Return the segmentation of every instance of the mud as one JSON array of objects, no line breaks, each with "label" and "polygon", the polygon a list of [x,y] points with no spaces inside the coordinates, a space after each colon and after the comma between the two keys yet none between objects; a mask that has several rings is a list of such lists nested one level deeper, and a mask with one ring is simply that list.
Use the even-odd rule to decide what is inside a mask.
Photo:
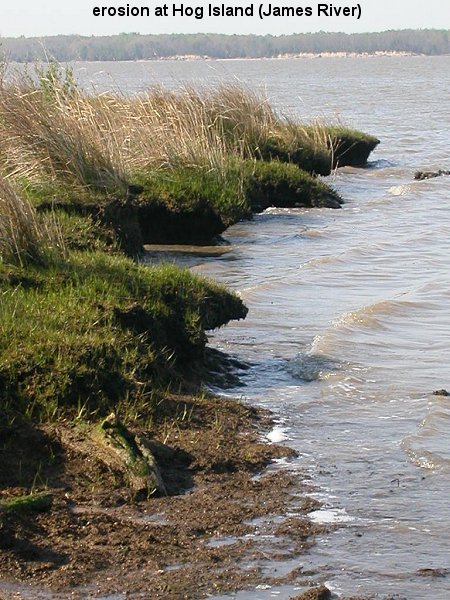
[{"label": "mud", "polygon": [[[306,515],[311,509],[311,498],[298,498],[298,488],[308,489],[289,473],[289,469],[273,469],[267,466],[277,458],[293,459],[294,451],[262,441],[261,435],[271,429],[270,415],[230,400],[173,396],[167,403],[166,416],[143,433],[152,439],[152,449],[158,461],[169,496],[134,502],[125,482],[97,456],[89,435],[90,424],[70,423],[13,432],[8,437],[4,431],[0,446],[2,469],[0,496],[9,497],[29,491],[32,479],[54,495],[51,511],[41,514],[2,514],[0,522],[0,598],[37,598],[41,593],[50,598],[95,598],[120,593],[129,598],[199,599],[218,592],[227,592],[263,584],[274,585],[299,582],[308,586],[310,573],[304,574],[300,556],[313,544],[314,535],[325,530],[310,522]],[[276,564],[286,564],[290,567],[277,570]]]}]

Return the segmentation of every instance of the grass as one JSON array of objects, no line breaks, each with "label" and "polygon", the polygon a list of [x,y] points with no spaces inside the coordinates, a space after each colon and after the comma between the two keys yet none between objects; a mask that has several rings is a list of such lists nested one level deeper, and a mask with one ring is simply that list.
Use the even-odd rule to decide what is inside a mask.
[{"label": "grass", "polygon": [[370,154],[379,143],[378,139],[363,132],[346,127],[340,124],[326,124],[318,121],[310,125],[301,124],[291,119],[285,119],[276,134],[266,140],[259,148],[259,155],[264,160],[278,160],[292,163],[309,173],[325,176],[330,175],[331,171],[337,167],[349,165],[354,166],[364,166]]},{"label": "grass", "polygon": [[[242,86],[230,85],[202,91],[186,87],[177,93],[159,87],[132,99],[118,94],[88,95],[75,85],[71,72],[52,65],[48,70],[0,84],[0,161],[8,179],[0,178],[0,372],[0,412],[48,421],[68,410],[76,420],[80,415],[106,414],[118,407],[152,406],[155,386],[175,381],[187,366],[202,355],[206,340],[205,331],[246,316],[246,309],[239,298],[220,286],[172,266],[145,268],[120,255],[122,249],[133,255],[143,242],[207,241],[233,223],[269,206],[340,206],[339,196],[326,183],[298,168],[298,164],[315,173],[332,169],[338,147],[351,154],[354,143],[365,144],[365,135],[338,128],[304,125],[278,115],[264,97]],[[268,163],[260,158],[278,158]]]},{"label": "grass", "polygon": [[24,513],[35,512],[46,512],[50,510],[52,503],[52,498],[51,494],[44,492],[39,493],[33,493],[21,496],[12,497],[4,500],[0,499],[0,516],[2,512]]},{"label": "grass", "polygon": [[365,165],[370,154],[381,141],[374,136],[369,135],[363,132],[340,125],[330,125],[325,128],[329,137],[329,144],[333,151],[334,163],[334,167],[351,166],[361,167]]},{"label": "grass", "polygon": [[219,172],[205,167],[197,166],[186,167],[182,166],[147,174],[145,172],[135,176],[133,180],[142,185],[143,191],[139,198],[138,203],[148,203],[163,202],[171,212],[187,212],[208,204],[219,215],[226,226],[251,215],[243,187],[244,174],[242,164],[236,161],[229,160]]},{"label": "grass", "polygon": [[38,215],[32,204],[26,199],[18,195],[6,179],[0,176],[0,262],[23,266],[28,263],[35,263],[44,264],[59,256],[64,254],[64,242],[56,220],[50,215],[43,217]]},{"label": "grass", "polygon": [[288,164],[276,161],[266,162],[257,162],[247,161],[246,166],[246,174],[244,180],[244,191],[247,202],[252,212],[259,212],[271,206],[282,207],[296,207],[300,206],[313,207],[325,207],[338,208],[342,202],[338,194],[328,185],[321,180],[313,177],[292,164]]},{"label": "grass", "polygon": [[111,253],[120,252],[116,237],[113,231],[110,231],[96,219],[90,215],[82,215],[72,212],[55,208],[53,215],[58,224],[64,243],[66,249],[72,251],[99,251]]},{"label": "grass", "polygon": [[83,406],[86,414],[96,412],[106,414],[119,405],[146,399],[156,384],[181,372],[185,364],[200,356],[206,341],[205,330],[219,327],[232,319],[243,318],[247,312],[239,298],[216,284],[170,265],[151,268],[138,265],[125,257],[83,252],[73,254],[69,262],[54,267],[2,268],[0,274],[2,301],[0,307],[0,396],[5,399],[1,407],[10,414],[15,413],[42,420],[55,419],[64,408],[75,413]]},{"label": "grass", "polygon": [[[362,133],[321,124],[306,125],[277,113],[264,95],[239,84],[219,85],[215,88],[197,89],[188,86],[178,91],[157,87],[137,97],[124,97],[121,92],[89,96],[74,83],[72,72],[52,64],[46,72],[41,71],[33,77],[22,76],[0,86],[0,137],[3,160],[10,174],[35,187],[56,186],[58,193],[77,193],[86,190],[90,193],[118,197],[126,195],[129,183],[133,184],[137,173],[157,174],[159,170],[198,168],[215,174],[219,186],[230,174],[230,156],[239,161],[246,159],[275,159],[293,163],[311,173],[327,175],[335,165],[338,147],[345,140],[346,147],[354,140],[361,145],[365,137]],[[229,185],[240,187],[238,182],[230,181]]]},{"label": "grass", "polygon": [[[11,423],[18,417],[47,422],[67,413],[74,419],[105,414],[118,409],[138,411],[144,407],[148,413],[155,409],[154,390],[165,383],[179,382],[188,365],[201,359],[206,340],[205,331],[219,327],[231,320],[245,317],[247,311],[239,297],[219,285],[171,265],[151,268],[140,265],[120,254],[117,246],[109,253],[112,241],[105,238],[105,230],[94,218],[74,214],[54,213],[50,216],[38,214],[30,202],[21,198],[5,180],[0,180],[0,220],[2,237],[0,269],[0,425]],[[54,230],[64,237],[66,246],[53,248]]]},{"label": "grass", "polygon": [[113,146],[109,135],[103,135],[102,123],[98,121],[95,108],[76,86],[69,84],[51,67],[46,78],[41,74],[38,86],[30,77],[25,75],[8,84],[0,85],[0,137],[2,144],[2,159],[9,173],[16,177],[22,177],[34,182],[48,182],[79,186],[96,191],[117,191],[121,193],[125,188],[119,154]]}]

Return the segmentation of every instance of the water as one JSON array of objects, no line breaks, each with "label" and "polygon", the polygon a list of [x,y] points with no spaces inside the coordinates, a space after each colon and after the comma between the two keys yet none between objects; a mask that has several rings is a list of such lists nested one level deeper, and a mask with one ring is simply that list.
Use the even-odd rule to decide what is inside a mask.
[{"label": "water", "polygon": [[[450,324],[450,177],[418,182],[413,180],[415,169],[449,168],[448,150],[450,143],[448,81],[450,57],[381,57],[344,59],[332,58],[273,61],[173,62],[91,65],[76,65],[85,79],[94,79],[100,90],[111,85],[110,73],[117,84],[133,94],[157,82],[176,87],[183,81],[211,82],[235,78],[266,90],[272,102],[280,109],[303,118],[339,116],[346,123],[377,135],[382,141],[368,169],[341,169],[332,182],[347,202],[342,210],[270,210],[226,231],[230,252],[189,262],[197,272],[213,277],[240,292],[251,313],[244,322],[232,324],[211,336],[211,344],[253,364],[244,377],[245,385],[231,392],[275,411],[283,435],[299,453],[299,460],[288,467],[310,475],[324,507],[310,516],[317,522],[340,522],[338,530],[322,537],[307,557],[301,559],[310,570],[317,570],[336,594],[373,594],[379,598],[395,593],[413,600],[450,598],[450,577],[424,577],[425,569],[450,570],[450,398],[431,395],[433,389],[450,388],[449,334]],[[235,597],[244,600],[289,596],[294,587],[277,590],[242,592]]]}]

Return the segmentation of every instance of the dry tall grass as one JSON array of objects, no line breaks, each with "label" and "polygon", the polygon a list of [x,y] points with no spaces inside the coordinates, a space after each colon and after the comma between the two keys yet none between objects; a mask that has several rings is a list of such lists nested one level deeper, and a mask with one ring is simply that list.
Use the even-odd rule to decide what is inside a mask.
[{"label": "dry tall grass", "polygon": [[327,150],[329,144],[324,127],[307,128],[277,115],[263,95],[237,84],[221,85],[214,89],[195,90],[189,86],[175,92],[159,86],[138,97],[128,98],[120,94],[88,95],[52,67],[47,75],[40,73],[38,81],[22,76],[0,86],[0,153],[10,175],[30,181],[46,180],[102,191],[121,193],[134,173],[168,168],[193,166],[216,171],[225,178],[231,156],[239,159],[257,157],[259,149],[268,141],[279,143],[288,151],[304,147]]},{"label": "dry tall grass", "polygon": [[51,217],[40,218],[35,209],[30,202],[20,197],[6,179],[0,176],[0,263],[23,266],[28,263],[45,264],[51,259],[64,254],[64,243],[56,220]]},{"label": "dry tall grass", "polygon": [[119,161],[120,157],[115,148],[109,148],[108,141],[109,135],[102,136],[95,109],[78,91],[72,92],[55,86],[51,94],[48,88],[38,88],[32,85],[27,78],[3,85],[0,89],[0,136],[3,159],[11,175],[33,179],[44,176],[74,184],[96,189],[115,187],[123,185],[122,169]]}]

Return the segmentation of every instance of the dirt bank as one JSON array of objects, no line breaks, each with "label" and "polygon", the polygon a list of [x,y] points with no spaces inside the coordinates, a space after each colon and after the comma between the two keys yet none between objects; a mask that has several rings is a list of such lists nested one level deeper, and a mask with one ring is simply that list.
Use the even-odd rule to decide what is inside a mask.
[{"label": "dirt bank", "polygon": [[[261,435],[271,428],[270,415],[230,400],[173,396],[168,404],[168,415],[144,433],[160,443],[153,446],[170,496],[134,502],[119,473],[107,468],[89,445],[89,425],[64,424],[2,432],[4,442],[8,434],[13,443],[2,445],[2,496],[25,493],[25,488],[18,485],[5,486],[6,479],[13,483],[18,468],[22,469],[22,479],[35,477],[37,487],[43,486],[54,495],[50,512],[13,514],[6,512],[1,515],[0,598],[37,597],[38,590],[46,589],[54,598],[92,598],[125,591],[130,598],[139,597],[172,599],[187,598],[199,599],[215,592],[300,581],[307,585],[311,574],[304,573],[298,556],[309,547],[320,528],[309,521],[305,514],[317,505],[311,498],[298,496],[300,484],[285,470],[263,470],[273,459],[294,457],[293,451],[261,441]],[[291,567],[278,575],[276,566],[271,561],[286,561]],[[270,537],[265,545],[261,543],[262,535]]]}]

